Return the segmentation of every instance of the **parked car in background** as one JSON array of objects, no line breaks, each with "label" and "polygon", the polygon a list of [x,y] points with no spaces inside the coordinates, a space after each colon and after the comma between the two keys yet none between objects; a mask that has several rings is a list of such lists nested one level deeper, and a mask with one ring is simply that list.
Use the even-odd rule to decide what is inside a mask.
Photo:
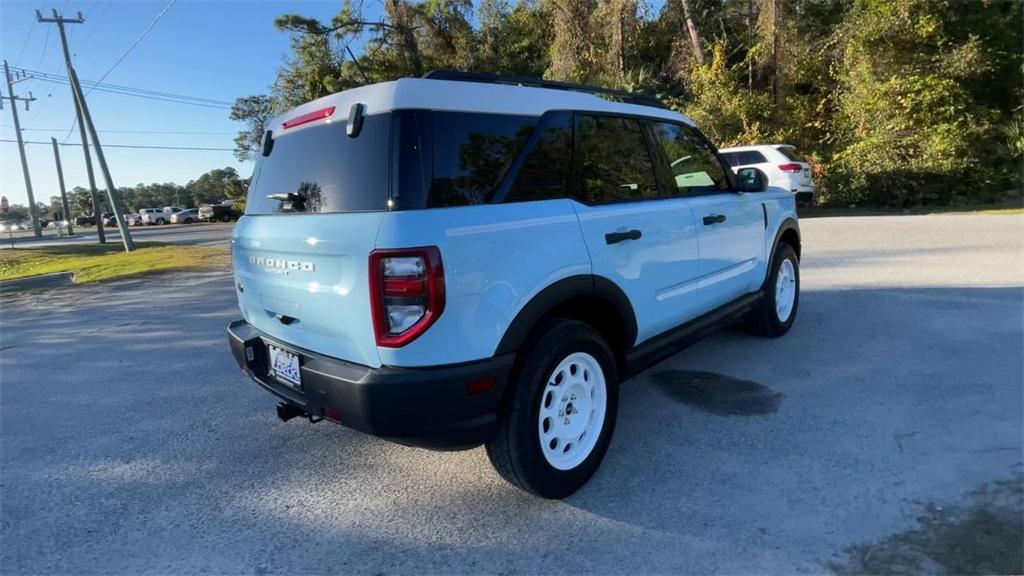
[{"label": "parked car in background", "polygon": [[92,216],[80,216],[75,218],[74,223],[77,226],[95,226],[96,224],[95,218]]},{"label": "parked car in background", "polygon": [[755,145],[724,148],[719,151],[721,155],[735,172],[743,168],[757,168],[767,177],[769,186],[782,188],[794,193],[798,204],[811,205],[814,201],[816,186],[811,176],[811,166],[803,155],[797,152],[794,146],[786,144],[776,144],[772,145]]},{"label": "parked car in background", "polygon": [[139,211],[143,224],[150,225],[161,225],[171,223],[171,216],[176,213],[181,211],[181,208],[167,206],[162,208],[144,208]]},{"label": "parked car in background", "polygon": [[115,216],[113,212],[106,212],[102,214],[102,218],[104,226],[116,226],[117,222]]},{"label": "parked car in background", "polygon": [[26,228],[21,222],[17,221],[8,220],[0,222],[0,231],[5,232],[9,232],[25,230]]},{"label": "parked car in background", "polygon": [[187,224],[191,224],[198,221],[198,213],[197,209],[185,209],[173,214],[170,219],[171,223],[180,224],[182,223]]},{"label": "parked car in background", "polygon": [[226,202],[218,205],[205,205],[199,208],[198,213],[200,220],[206,222],[218,221],[225,222],[238,219],[241,215],[234,207],[231,203]]},{"label": "parked car in background", "polygon": [[124,217],[126,225],[131,226],[141,226],[142,224],[140,215],[136,213],[125,213]]}]

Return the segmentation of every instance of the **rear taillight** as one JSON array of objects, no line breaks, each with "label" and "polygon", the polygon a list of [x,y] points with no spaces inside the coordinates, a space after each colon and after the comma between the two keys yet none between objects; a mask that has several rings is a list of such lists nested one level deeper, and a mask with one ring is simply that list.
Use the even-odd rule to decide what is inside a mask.
[{"label": "rear taillight", "polygon": [[370,253],[369,268],[371,305],[377,345],[385,347],[400,347],[406,345],[427,330],[442,312],[445,304],[444,274],[439,250],[434,246],[425,248],[376,250]]},{"label": "rear taillight", "polygon": [[794,163],[789,163],[785,164],[778,165],[779,170],[789,173],[795,173],[799,172],[803,169],[802,165]]}]

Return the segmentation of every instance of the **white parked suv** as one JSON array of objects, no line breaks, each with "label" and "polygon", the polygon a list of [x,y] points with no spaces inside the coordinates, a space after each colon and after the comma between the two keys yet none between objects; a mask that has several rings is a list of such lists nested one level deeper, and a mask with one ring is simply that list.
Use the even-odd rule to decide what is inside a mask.
[{"label": "white parked suv", "polygon": [[269,122],[243,214],[232,232],[232,261],[241,318],[228,326],[230,348],[243,372],[280,400],[276,411],[281,419],[327,420],[405,444],[437,449],[458,449],[484,445],[494,467],[509,482],[543,497],[562,498],[586,483],[603,459],[616,423],[619,384],[723,324],[744,320],[754,332],[771,338],[788,332],[798,308],[800,239],[794,196],[787,189],[767,188],[759,170],[733,172],[692,121],[650,97],[611,90],[519,78],[437,71],[426,76],[354,88],[304,104]]},{"label": "white parked suv", "polygon": [[162,208],[145,208],[139,210],[140,218],[143,224],[148,225],[158,224],[159,225],[167,224],[171,222],[171,216],[181,211],[182,208],[167,206]]},{"label": "white parked suv", "polygon": [[797,203],[809,205],[813,204],[816,188],[811,173],[811,166],[802,155],[797,152],[795,146],[787,144],[776,144],[772,145],[757,145],[723,148],[719,152],[729,165],[735,170],[746,168],[755,168],[763,172],[768,180],[769,186],[782,188],[789,191],[795,195]]}]

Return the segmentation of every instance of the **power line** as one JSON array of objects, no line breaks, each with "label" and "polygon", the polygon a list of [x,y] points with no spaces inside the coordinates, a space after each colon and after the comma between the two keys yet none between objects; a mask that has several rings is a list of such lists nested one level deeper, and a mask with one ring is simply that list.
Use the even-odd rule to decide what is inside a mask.
[{"label": "power line", "polygon": [[[110,0],[107,0],[102,11],[97,18],[86,37],[78,46],[79,50],[87,44],[98,27],[99,21],[100,23],[107,12],[107,10],[110,6]],[[99,4],[94,4],[92,8],[86,13],[85,18],[88,19],[89,17],[98,5]]]},{"label": "power line", "polygon": [[[96,83],[102,82],[130,53],[152,29],[168,10],[175,4],[176,0],[171,0],[168,4],[154,19],[141,34],[102,76]],[[63,140],[64,143],[69,139],[79,119],[76,117],[71,127]],[[86,96],[96,87],[95,86],[87,91]]]},{"label": "power line", "polygon": [[[188,99],[158,95],[152,95],[137,91],[131,91],[93,85],[90,88],[103,92],[152,100],[173,103],[220,109],[227,110],[231,108],[231,104],[223,103],[206,102],[201,99]],[[63,80],[52,78],[39,77],[38,80],[45,82],[64,84],[69,84],[68,80]],[[86,82],[82,81],[83,85],[90,85]]]},{"label": "power line", "polygon": [[[102,83],[105,78],[114,70],[147,35],[174,4],[178,0],[170,0],[166,7],[160,12],[141,34],[128,48],[121,56],[100,78],[96,83]],[[87,96],[90,90],[85,93]]]},{"label": "power line", "polygon": [[[21,59],[25,52],[30,40],[35,27],[30,27],[24,43],[19,53],[18,57],[14,61],[15,65],[20,63]],[[45,9],[46,1],[43,4],[43,9]]]},{"label": "power line", "polygon": [[51,30],[51,27],[47,27],[47,32],[44,40],[44,44],[41,52],[39,60],[37,61],[36,68],[40,67],[46,55],[46,49],[48,46],[48,42]]},{"label": "power line", "polygon": [[[174,100],[180,100],[218,106],[226,108],[230,108],[234,103],[228,101],[152,90],[127,86],[80,79],[82,84],[96,90],[117,93],[126,93],[164,98]],[[65,83],[69,82],[68,76],[24,68],[12,68],[31,76],[36,80]]]},{"label": "power line", "polygon": [[[103,144],[103,147],[116,148],[146,149],[169,150],[211,151],[220,151],[231,152],[235,149],[229,148],[203,147],[169,146],[155,145],[138,145],[116,144]],[[24,144],[41,145],[52,146],[52,143],[40,141],[24,141]],[[82,144],[73,142],[71,143],[62,143],[61,146],[71,146],[78,147]],[[0,139],[1,143],[16,143],[18,140],[8,139]]]},{"label": "power line", "polygon": [[[176,131],[172,130],[168,131],[150,130],[98,130],[98,132],[105,133],[147,134],[171,134],[194,135],[230,135],[237,134],[237,132],[198,131]],[[22,131],[53,132],[65,132],[64,128],[22,128]],[[0,124],[0,128],[13,129],[13,126]]]}]

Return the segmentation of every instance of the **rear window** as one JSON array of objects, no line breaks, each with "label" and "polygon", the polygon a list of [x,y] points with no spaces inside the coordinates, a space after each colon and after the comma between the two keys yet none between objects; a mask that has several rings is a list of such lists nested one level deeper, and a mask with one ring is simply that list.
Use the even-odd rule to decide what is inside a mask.
[{"label": "rear window", "polygon": [[805,156],[797,151],[792,147],[778,147],[777,150],[784,156],[789,160],[795,162],[805,162],[807,161]]},{"label": "rear window", "polygon": [[386,210],[389,197],[388,182],[390,171],[390,140],[391,114],[365,116],[361,131],[354,139],[346,134],[346,122],[338,122],[275,135],[270,155],[260,158],[254,171],[246,205],[246,214],[313,213],[330,213]]}]

